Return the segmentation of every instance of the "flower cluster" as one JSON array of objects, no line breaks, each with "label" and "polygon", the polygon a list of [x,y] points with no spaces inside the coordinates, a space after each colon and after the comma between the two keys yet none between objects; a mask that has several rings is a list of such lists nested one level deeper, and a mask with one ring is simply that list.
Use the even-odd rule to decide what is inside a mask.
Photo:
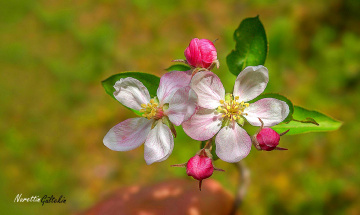
[{"label": "flower cluster", "polygon": [[[244,158],[249,154],[252,144],[259,150],[283,149],[277,146],[280,135],[270,128],[264,128],[264,126],[271,127],[283,121],[289,115],[289,107],[285,102],[274,98],[264,98],[253,102],[251,101],[262,93],[268,84],[269,78],[268,70],[263,65],[246,67],[237,77],[232,93],[226,93],[219,77],[211,71],[215,66],[219,67],[216,50],[212,41],[194,38],[184,52],[186,60],[174,60],[188,64],[191,69],[187,71],[174,71],[164,74],[161,78],[156,97],[150,98],[149,91],[139,80],[129,77],[118,80],[114,86],[115,90],[114,97],[125,106],[141,112],[142,116],[126,120],[113,127],[105,136],[103,142],[108,148],[118,151],[127,151],[138,147],[144,143],[144,157],[147,164],[164,161],[169,157],[173,150],[176,133],[174,126],[182,126],[186,134],[196,140],[202,141],[215,139],[216,153],[221,160],[232,163],[237,162]],[[212,175],[214,169],[209,150],[204,148],[184,165],[187,169],[187,174],[200,181]],[[261,129],[252,139],[243,127],[246,122],[254,126],[261,126]]]}]

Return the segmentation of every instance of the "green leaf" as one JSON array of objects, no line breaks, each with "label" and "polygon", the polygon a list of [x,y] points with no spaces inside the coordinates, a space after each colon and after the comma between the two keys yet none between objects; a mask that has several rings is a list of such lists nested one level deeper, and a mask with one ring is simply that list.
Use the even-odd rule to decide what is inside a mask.
[{"label": "green leaf", "polygon": [[[160,78],[154,75],[145,73],[137,72],[123,72],[118,74],[117,74],[110,77],[103,81],[102,80],[102,84],[107,94],[108,94],[113,98],[116,100],[113,94],[115,92],[115,88],[113,87],[117,81],[118,81],[122,78],[124,78],[131,77],[136,79],[143,83],[144,85],[148,90],[151,98],[155,97],[157,93],[157,89],[159,85],[160,81]],[[139,111],[126,107],[136,113],[137,115],[141,116],[141,114]]]},{"label": "green leaf", "polygon": [[237,76],[245,67],[250,66],[264,65],[266,59],[268,48],[267,39],[264,27],[259,19],[259,16],[244,19],[234,33],[234,39],[236,43],[235,50],[232,50],[230,54],[226,57],[227,64],[230,72]]},{"label": "green leaf", "polygon": [[283,123],[290,122],[293,118],[292,116],[294,112],[294,107],[291,101],[287,98],[286,97],[279,94],[273,93],[266,93],[262,94],[251,101],[248,103],[252,103],[264,98],[274,98],[283,101],[287,103],[289,107],[289,113],[288,115],[283,122]]},{"label": "green leaf", "polygon": [[282,123],[278,125],[272,127],[276,132],[280,133],[290,129],[290,131],[286,134],[298,134],[312,132],[321,132],[337,130],[342,124],[342,122],[336,120],[330,117],[316,111],[312,111],[298,106],[294,106],[293,120],[288,123]]},{"label": "green leaf", "polygon": [[320,125],[316,122],[317,121],[312,118],[308,117],[304,120],[300,120],[292,119],[294,121],[304,123],[311,123],[317,125],[318,126]]},{"label": "green leaf", "polygon": [[166,71],[187,71],[191,69],[189,66],[182,64],[177,64],[173,65],[166,69]]}]

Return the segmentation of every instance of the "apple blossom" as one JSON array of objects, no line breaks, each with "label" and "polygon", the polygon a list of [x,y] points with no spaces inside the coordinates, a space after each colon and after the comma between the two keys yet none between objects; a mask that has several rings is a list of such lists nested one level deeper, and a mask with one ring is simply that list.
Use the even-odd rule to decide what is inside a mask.
[{"label": "apple blossom", "polygon": [[179,126],[182,122],[188,118],[194,113],[197,100],[197,96],[188,86],[191,79],[191,74],[184,72],[174,71],[166,74],[161,77],[159,87],[157,90],[157,97],[151,99],[148,89],[138,80],[130,77],[121,79],[115,83],[114,88],[115,88],[114,97],[122,104],[132,109],[142,112],[142,117],[128,119],[111,128],[104,138],[103,143],[109,148],[116,151],[128,151],[136,148],[145,142],[144,146],[144,156],[145,160],[148,165],[153,163],[162,161],[167,159],[173,150],[174,145],[173,134],[176,135],[176,133],[173,125]]},{"label": "apple blossom", "polygon": [[198,104],[199,108],[195,114],[187,121],[182,124],[183,128],[187,135],[196,140],[203,141],[211,138],[217,134],[215,139],[216,147],[216,153],[220,159],[230,163],[239,161],[247,156],[251,149],[251,138],[241,126],[245,123],[245,118],[252,126],[260,126],[259,117],[263,120],[265,126],[273,126],[283,121],[289,113],[289,107],[285,102],[272,98],[264,98],[250,104],[247,102],[255,98],[263,92],[269,80],[268,71],[265,67],[261,66],[250,66],[245,68],[238,76],[235,82],[233,94],[225,94],[225,90],[219,78],[214,73],[206,71],[195,74],[191,81],[190,87],[195,91],[198,96]]}]

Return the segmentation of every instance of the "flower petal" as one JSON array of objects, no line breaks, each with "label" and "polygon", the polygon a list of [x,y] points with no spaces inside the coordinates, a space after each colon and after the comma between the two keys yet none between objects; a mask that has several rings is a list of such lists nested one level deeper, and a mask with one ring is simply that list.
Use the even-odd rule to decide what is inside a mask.
[{"label": "flower petal", "polygon": [[169,103],[169,102],[176,91],[181,88],[189,85],[191,80],[191,75],[190,71],[173,71],[165,74],[161,77],[159,87],[157,91],[157,95],[161,105],[162,104]]},{"label": "flower petal", "polygon": [[250,152],[252,144],[251,139],[247,132],[236,123],[232,126],[227,126],[222,128],[217,135],[215,139],[216,147],[216,153],[221,160],[231,163],[234,163],[239,161],[246,157]]},{"label": "flower petal", "polygon": [[221,116],[216,112],[218,111],[203,108],[199,108],[199,109],[188,121],[184,122],[183,122],[182,126],[186,134],[192,138],[196,140],[202,141],[207,140],[211,138],[220,130],[222,123]]},{"label": "flower petal", "polygon": [[151,129],[151,125],[154,120],[149,120],[145,118],[132,118],[124,121],[111,128],[104,138],[103,141],[104,145],[110,149],[116,151],[128,151],[134,149],[138,147],[145,142],[147,136]]},{"label": "flower petal", "polygon": [[136,110],[140,110],[142,108],[140,104],[145,104],[149,103],[150,99],[150,96],[148,91],[146,87],[138,80],[131,77],[126,77],[128,78],[123,78],[116,82],[114,86],[115,89],[114,96],[119,102],[128,107]]},{"label": "flower petal", "polygon": [[216,60],[217,58],[217,52],[213,42],[207,39],[200,39],[198,43],[199,49],[201,53],[203,67],[206,68],[210,66],[212,62]]},{"label": "flower petal", "polygon": [[249,66],[244,69],[238,76],[235,82],[233,93],[234,96],[239,96],[239,100],[244,102],[249,101],[255,98],[262,93],[265,89],[269,80],[268,72],[267,68],[261,65],[257,66]]},{"label": "flower petal", "polygon": [[198,97],[198,105],[204,108],[213,109],[217,108],[217,107],[221,105],[219,101],[224,99],[225,97],[225,90],[218,76],[211,72],[205,71],[203,72],[199,72],[192,78],[190,86],[194,90]]},{"label": "flower petal", "polygon": [[197,101],[197,95],[193,92],[195,91],[191,90],[190,86],[188,86],[180,89],[176,92],[169,103],[169,108],[166,110],[165,115],[167,115],[172,123],[178,127],[181,123],[189,118],[195,113]]},{"label": "flower petal", "polygon": [[273,126],[281,122],[288,116],[289,112],[289,106],[283,101],[277,99],[271,98],[265,98],[260,100],[259,100],[252,104],[244,110],[245,115],[244,116],[250,124],[256,126],[260,126],[261,124],[260,120],[257,118],[261,118],[264,123],[264,126]]},{"label": "flower petal", "polygon": [[164,124],[163,124],[161,120],[158,120],[157,124],[150,132],[147,138],[146,139],[144,146],[145,146],[144,151],[144,157],[147,164],[149,165],[155,162],[160,162],[166,160],[170,155],[173,149],[174,145],[174,141],[173,136],[169,128],[169,127]]},{"label": "flower petal", "polygon": [[187,103],[187,109],[186,114],[184,118],[184,121],[186,121],[192,117],[195,113],[197,109],[198,97],[194,90],[190,89],[189,92],[189,97]]},{"label": "flower petal", "polygon": [[189,46],[185,49],[184,54],[188,63],[192,66],[195,67],[202,66],[201,63],[201,53],[198,46],[199,39],[198,38],[193,38],[189,44]]}]

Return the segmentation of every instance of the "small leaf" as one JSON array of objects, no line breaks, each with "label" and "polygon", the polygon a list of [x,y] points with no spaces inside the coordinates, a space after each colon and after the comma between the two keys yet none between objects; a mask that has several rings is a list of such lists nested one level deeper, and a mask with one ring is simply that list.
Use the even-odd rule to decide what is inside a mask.
[{"label": "small leaf", "polygon": [[[113,98],[116,100],[113,94],[115,92],[115,88],[113,87],[117,81],[118,81],[122,78],[124,78],[131,77],[136,79],[143,83],[144,85],[148,90],[151,98],[155,97],[157,93],[157,89],[159,85],[160,81],[160,78],[154,75],[145,73],[137,72],[123,72],[118,74],[117,74],[110,77],[103,81],[102,80],[102,84],[107,94],[108,94]],[[136,113],[137,115],[141,116],[141,114],[139,111],[126,107]]]},{"label": "small leaf", "polygon": [[191,69],[189,66],[182,64],[177,64],[173,65],[166,69],[166,71],[187,71]]},{"label": "small leaf", "polygon": [[281,133],[289,129],[291,130],[286,134],[298,134],[312,132],[321,132],[337,130],[342,124],[342,122],[336,120],[330,117],[316,111],[312,111],[298,106],[294,106],[294,110],[293,117],[296,120],[293,120],[288,123],[282,123],[278,125],[272,127],[276,132]]},{"label": "small leaf", "polygon": [[[215,161],[219,159],[219,158],[216,153],[216,144],[214,143],[215,141],[214,142],[215,137],[212,142],[212,148],[211,153],[213,157],[213,161]],[[203,149],[204,148],[207,141],[202,141],[200,145],[200,149]]]},{"label": "small leaf", "polygon": [[283,122],[284,123],[289,122],[293,119],[292,116],[294,112],[294,107],[291,101],[287,98],[286,97],[279,94],[273,93],[266,93],[262,94],[251,101],[249,102],[252,103],[264,98],[273,98],[286,102],[289,107],[289,113],[288,115]]},{"label": "small leaf", "polygon": [[236,43],[235,50],[232,50],[226,59],[230,72],[237,76],[245,67],[250,66],[264,65],[266,59],[268,47],[266,35],[265,30],[258,16],[255,17],[244,19],[234,33],[234,39]]}]

